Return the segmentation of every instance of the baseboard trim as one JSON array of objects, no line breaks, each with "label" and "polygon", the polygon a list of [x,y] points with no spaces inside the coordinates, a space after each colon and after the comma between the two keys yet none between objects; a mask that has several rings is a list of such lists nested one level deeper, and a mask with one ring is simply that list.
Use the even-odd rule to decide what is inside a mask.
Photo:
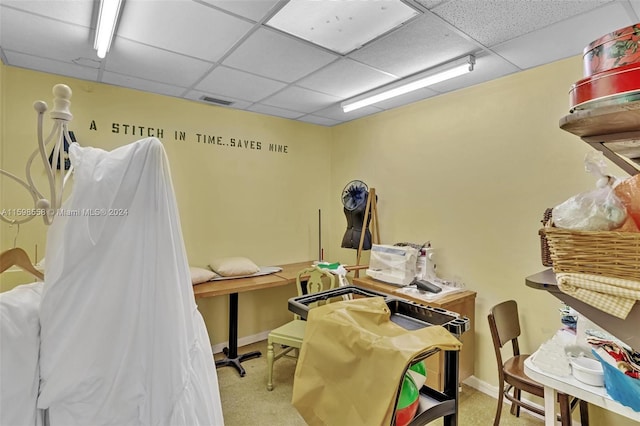
[{"label": "baseboard trim", "polygon": [[[481,380],[472,375],[463,381],[463,383],[497,400],[499,388]],[[238,347],[240,347],[266,340],[268,338],[269,330],[249,336],[246,336],[238,339]],[[212,350],[214,354],[221,353],[225,347],[228,347],[228,341],[212,345]],[[526,398],[522,398],[533,406],[538,407],[544,410],[544,407]],[[526,411],[531,415],[544,421],[544,417],[532,412]],[[573,420],[573,424],[577,426],[581,426],[580,423]],[[511,402],[505,398],[504,401],[508,406]]]},{"label": "baseboard trim", "polygon": [[[240,347],[251,344],[266,340],[270,331],[268,330],[250,336],[246,336],[238,339],[238,347]],[[221,353],[225,347],[228,347],[229,345],[228,341],[212,345],[212,351],[214,354]]]},{"label": "baseboard trim", "polygon": [[[497,400],[498,396],[499,388],[481,380],[474,376],[470,376],[470,377],[464,380],[463,383]],[[544,407],[526,398],[521,398],[535,407],[538,407],[544,411]],[[537,414],[533,412],[527,411],[527,413],[537,418],[544,420],[544,417]],[[508,405],[511,405],[511,401],[504,398],[504,402]],[[574,422],[576,426],[580,424],[575,422]],[[503,410],[503,416],[505,413]],[[509,414],[507,410],[507,414]]]}]

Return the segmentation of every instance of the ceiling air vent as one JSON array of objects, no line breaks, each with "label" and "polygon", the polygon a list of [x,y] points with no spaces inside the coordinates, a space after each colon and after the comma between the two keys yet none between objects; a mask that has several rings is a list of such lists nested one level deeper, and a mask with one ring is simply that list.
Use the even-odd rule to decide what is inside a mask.
[{"label": "ceiling air vent", "polygon": [[199,99],[205,102],[224,106],[228,106],[233,104],[233,102],[231,101],[220,99],[215,98],[207,96],[203,96]]}]

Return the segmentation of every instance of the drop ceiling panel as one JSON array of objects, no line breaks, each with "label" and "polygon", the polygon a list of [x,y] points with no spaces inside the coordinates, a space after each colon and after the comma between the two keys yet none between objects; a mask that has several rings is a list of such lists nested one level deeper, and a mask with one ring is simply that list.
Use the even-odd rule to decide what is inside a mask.
[{"label": "drop ceiling panel", "polygon": [[127,0],[121,12],[121,21],[116,33],[121,37],[126,38],[156,47],[210,61],[217,61],[252,28],[252,24],[203,4],[188,0],[157,1],[139,0]]},{"label": "drop ceiling panel", "polygon": [[105,71],[101,80],[105,83],[123,87],[131,88],[143,91],[177,97],[181,95],[186,90],[182,87],[175,86],[147,80],[112,72]]},{"label": "drop ceiling panel", "polygon": [[340,123],[340,121],[327,118],[313,115],[305,115],[298,119],[300,121],[319,125],[324,126],[332,126]]},{"label": "drop ceiling panel", "polygon": [[348,98],[371,89],[391,82],[397,79],[397,77],[379,71],[349,59],[343,59],[329,65],[323,69],[299,81],[296,85],[314,90],[320,92],[343,98]]},{"label": "drop ceiling panel", "polygon": [[620,2],[615,2],[597,10],[590,11],[567,20],[559,24],[555,24],[506,42],[494,48],[495,52],[522,69],[534,67],[548,62],[549,57],[560,59],[575,55],[582,54],[584,47],[597,38],[612,31],[632,24],[624,6]]},{"label": "drop ceiling panel", "polygon": [[244,109],[248,107],[253,103],[233,98],[227,96],[217,95],[196,90],[190,90],[184,97],[187,99],[193,100],[207,105],[216,106],[221,106],[214,103],[210,103],[206,102],[201,99],[204,96],[212,97],[214,98],[232,102],[230,107],[238,109]]},{"label": "drop ceiling panel", "polygon": [[84,0],[1,0],[0,3],[9,7],[40,15],[44,17],[88,27],[92,25],[93,2]]},{"label": "drop ceiling panel", "polygon": [[14,66],[34,70],[75,78],[83,80],[96,81],[98,77],[98,69],[54,60],[46,58],[43,58],[6,50],[5,52],[8,62]]},{"label": "drop ceiling panel", "polygon": [[231,69],[223,66],[218,66],[195,87],[198,90],[217,95],[228,96],[248,101],[256,102],[287,86],[283,83],[251,74],[241,71]]},{"label": "drop ceiling panel", "polygon": [[576,15],[603,5],[610,0],[595,1],[591,0],[562,0],[513,1],[495,0],[472,1],[466,0],[454,0],[442,4],[432,9],[433,12],[441,17],[446,21],[459,28],[474,39],[486,46],[490,47],[505,41],[531,32]]},{"label": "drop ceiling panel", "polygon": [[463,56],[476,50],[478,46],[462,37],[452,30],[437,17],[430,15],[425,16],[406,25],[396,31],[365,47],[348,55],[354,59],[383,71],[402,77],[433,67],[457,57]]},{"label": "drop ceiling panel", "polygon": [[324,1],[290,0],[266,24],[270,26],[338,53],[345,54],[359,47],[416,16],[420,13],[399,0],[369,1]]},{"label": "drop ceiling panel", "polygon": [[279,0],[244,0],[240,1],[236,0],[202,0],[206,3],[208,3],[237,15],[253,20],[255,22],[262,21],[264,17],[268,15],[271,10],[275,7]]},{"label": "drop ceiling panel", "polygon": [[[93,50],[94,22],[98,2],[94,0],[0,0],[0,57],[5,64],[55,74],[100,82],[197,101],[203,95],[234,102],[229,107],[324,125],[333,125],[500,77],[508,74],[582,53],[588,43],[617,29],[639,22],[640,0],[402,0],[404,6],[420,11],[417,16],[346,55],[340,55],[265,25],[290,0],[126,0],[116,38],[106,58],[100,61]],[[340,102],[402,76],[408,76],[469,54],[476,54],[476,70],[462,77],[346,114],[340,108]],[[305,2],[341,4],[364,2],[359,0],[309,0]],[[365,2],[378,6],[386,4],[385,0],[369,0]],[[583,73],[579,66],[576,75]],[[336,22],[328,22],[334,29]]]},{"label": "drop ceiling panel", "polygon": [[262,101],[262,104],[274,106],[281,108],[311,113],[328,106],[339,101],[340,98],[316,92],[295,86],[291,86],[272,96]]},{"label": "drop ceiling panel", "polygon": [[203,61],[134,42],[119,37],[114,40],[111,50],[105,60],[105,70],[140,78],[168,84],[172,84],[183,87],[190,87],[213,65]]},{"label": "drop ceiling panel", "polygon": [[292,119],[297,118],[305,114],[298,112],[276,107],[268,105],[255,104],[250,107],[246,110],[250,111],[268,115],[277,116]]},{"label": "drop ceiling panel", "polygon": [[3,8],[0,14],[1,18],[0,25],[0,41],[3,49],[11,50],[31,55],[70,63],[74,59],[81,57],[96,57],[89,40],[92,31],[87,27],[70,24],[7,8]]},{"label": "drop ceiling panel", "polygon": [[325,51],[293,38],[269,29],[260,29],[255,32],[240,46],[224,60],[223,64],[266,77],[287,82],[292,82],[299,79],[337,59],[337,55]]}]

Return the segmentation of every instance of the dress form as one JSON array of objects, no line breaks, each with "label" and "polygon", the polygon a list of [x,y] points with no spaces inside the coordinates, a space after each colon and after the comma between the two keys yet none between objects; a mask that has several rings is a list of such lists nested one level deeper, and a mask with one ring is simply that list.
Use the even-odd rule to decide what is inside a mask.
[{"label": "dress form", "polygon": [[367,193],[357,205],[352,209],[350,209],[345,206],[343,210],[347,221],[347,228],[343,237],[341,248],[349,248],[358,249],[362,233],[365,232],[362,249],[365,250],[370,250],[372,245],[371,233],[369,229],[369,225],[371,218],[371,212],[370,210],[366,222],[366,226],[364,230],[362,229],[365,222],[365,214],[367,202],[369,194]]}]

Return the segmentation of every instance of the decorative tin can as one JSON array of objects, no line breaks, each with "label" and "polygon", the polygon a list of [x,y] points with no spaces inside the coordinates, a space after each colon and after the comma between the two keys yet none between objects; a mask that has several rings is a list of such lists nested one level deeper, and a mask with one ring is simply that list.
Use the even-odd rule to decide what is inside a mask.
[{"label": "decorative tin can", "polygon": [[604,106],[629,102],[640,100],[640,62],[638,62],[598,73],[589,77],[580,80],[572,85],[570,92],[570,104],[571,110],[592,108],[598,106]]},{"label": "decorative tin can", "polygon": [[635,63],[640,62],[640,22],[631,26],[626,27],[605,35],[592,42],[584,49],[583,60],[584,76],[588,77],[600,72],[606,71],[614,68]]}]

